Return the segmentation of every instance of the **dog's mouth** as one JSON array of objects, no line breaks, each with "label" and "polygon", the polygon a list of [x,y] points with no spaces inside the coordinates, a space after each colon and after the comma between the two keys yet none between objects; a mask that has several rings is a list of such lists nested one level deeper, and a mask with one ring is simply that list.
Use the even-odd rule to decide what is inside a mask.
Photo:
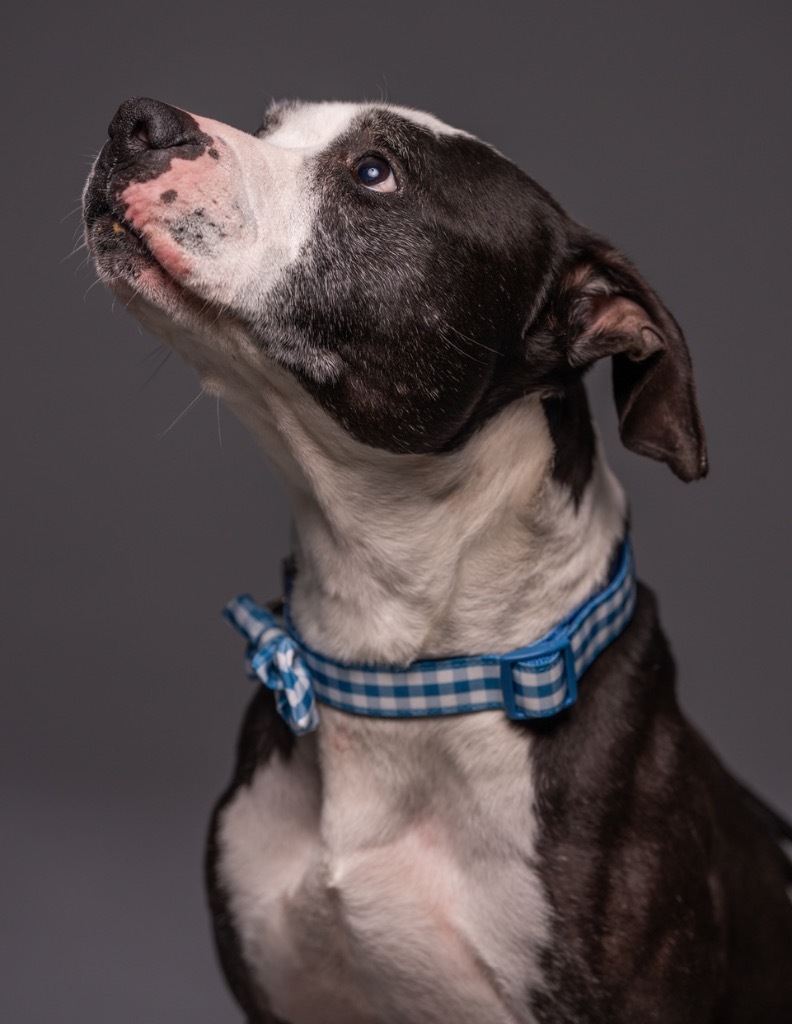
[{"label": "dog's mouth", "polygon": [[147,266],[157,262],[145,240],[126,218],[124,205],[113,197],[113,184],[111,175],[103,166],[102,154],[95,168],[84,195],[83,210],[88,246],[101,271],[109,271],[116,265],[122,277],[124,269],[133,270],[135,263],[130,261],[128,268],[125,261],[142,260]]},{"label": "dog's mouth", "polygon": [[125,204],[113,198],[113,184],[109,176],[98,167],[86,192],[84,202],[85,231],[87,242],[100,278],[115,292],[127,298],[137,296],[173,312],[176,307],[197,299],[174,273],[174,269],[165,265],[139,229],[132,225],[126,216]]},{"label": "dog's mouth", "polygon": [[109,203],[87,223],[89,241],[96,256],[103,256],[117,251],[125,256],[137,255],[149,262],[156,262],[154,255],[142,236],[121,213],[113,209]]},{"label": "dog's mouth", "polygon": [[238,322],[236,314],[226,305],[202,294],[191,286],[189,270],[176,245],[170,247],[155,235],[153,243],[139,226],[133,225],[127,215],[127,205],[121,197],[125,182],[120,186],[102,166],[101,156],[84,194],[84,221],[87,244],[100,280],[130,309],[155,332],[163,313],[168,321],[195,329],[207,324]]}]

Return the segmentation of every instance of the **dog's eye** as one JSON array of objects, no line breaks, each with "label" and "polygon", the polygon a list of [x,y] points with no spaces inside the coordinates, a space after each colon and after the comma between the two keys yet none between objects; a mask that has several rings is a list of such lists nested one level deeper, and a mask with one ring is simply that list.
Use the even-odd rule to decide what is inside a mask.
[{"label": "dog's eye", "polygon": [[396,181],[390,165],[384,160],[378,157],[368,156],[362,159],[355,165],[354,174],[358,181],[368,189],[383,192],[392,192],[396,190]]}]

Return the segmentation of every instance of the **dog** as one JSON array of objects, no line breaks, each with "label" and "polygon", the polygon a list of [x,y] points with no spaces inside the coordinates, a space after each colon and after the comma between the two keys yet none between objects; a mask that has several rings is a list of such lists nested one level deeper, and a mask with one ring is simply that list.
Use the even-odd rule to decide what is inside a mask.
[{"label": "dog", "polygon": [[[222,396],[264,448],[293,498],[297,540],[286,605],[264,610],[246,598],[229,612],[249,640],[250,672],[264,678],[244,719],[233,780],[215,809],[206,872],[219,954],[230,987],[250,1024],[739,1024],[792,1022],[792,875],[779,840],[786,827],[727,773],[677,708],[673,662],[650,589],[631,583],[626,496],[607,465],[590,418],[583,377],[594,362],[610,357],[621,439],[628,449],[666,463],[684,482],[704,476],[708,460],[688,349],[677,322],[623,254],[569,217],[545,190],[490,146],[423,113],[383,103],[275,103],[254,135],[147,98],[122,104],[85,188],[86,237],[99,275],[139,319],[198,371],[205,391]],[[375,685],[367,713],[332,698],[320,670],[405,682],[474,664],[502,680],[502,694],[451,709],[433,706],[440,683],[396,714]],[[526,672],[553,673],[556,686],[532,715]],[[575,637],[596,615],[587,661]]]}]

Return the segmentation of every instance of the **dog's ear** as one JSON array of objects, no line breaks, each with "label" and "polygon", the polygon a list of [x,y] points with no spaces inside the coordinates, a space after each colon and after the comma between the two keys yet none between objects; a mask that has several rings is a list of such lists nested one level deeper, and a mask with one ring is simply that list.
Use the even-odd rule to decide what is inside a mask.
[{"label": "dog's ear", "polygon": [[577,247],[575,259],[565,274],[553,303],[556,322],[567,342],[567,358],[574,367],[587,366],[604,357],[612,357],[613,386],[622,443],[632,451],[667,463],[675,474],[686,482],[705,476],[708,466],[704,431],[697,402],[690,355],[679,325],[627,259],[602,239],[587,235]]}]

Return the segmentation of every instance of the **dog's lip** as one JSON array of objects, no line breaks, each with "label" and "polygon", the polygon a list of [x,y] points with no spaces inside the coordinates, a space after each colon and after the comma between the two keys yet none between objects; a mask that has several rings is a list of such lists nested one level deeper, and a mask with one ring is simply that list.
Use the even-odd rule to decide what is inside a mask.
[{"label": "dog's lip", "polygon": [[110,228],[114,234],[121,235],[131,235],[142,247],[148,251],[151,256],[152,254],[144,238],[125,217],[109,209],[103,220],[110,225]]},{"label": "dog's lip", "polygon": [[156,262],[156,258],[140,232],[117,210],[107,203],[97,210],[93,211],[88,224],[89,231],[99,244],[107,245],[112,244],[112,240],[119,241],[123,238],[128,246],[131,241],[140,254]]},{"label": "dog's lip", "polygon": [[[89,229],[94,238],[112,236],[119,241],[123,239],[126,246],[133,245],[135,257],[151,270],[155,270],[162,282],[167,288],[172,300],[191,308],[205,310],[207,303],[199,294],[193,291],[164,267],[147,243],[145,239],[110,202],[105,202],[93,210],[90,218]],[[110,287],[123,286],[142,299],[159,304],[142,283],[136,272],[129,273],[117,267],[108,274]]]},{"label": "dog's lip", "polygon": [[103,233],[109,228],[116,234],[120,236],[124,234],[132,236],[151,256],[150,251],[141,233],[133,227],[126,217],[126,205],[119,196],[126,184],[118,180],[119,164],[114,164],[108,168],[103,163],[101,153],[88,184],[85,205],[85,220],[89,230]]},{"label": "dog's lip", "polygon": [[106,244],[112,234],[118,240],[124,238],[128,245],[132,240],[139,253],[155,263],[167,274],[148,244],[143,234],[126,218],[126,204],[113,192],[112,181],[107,181],[101,187],[95,182],[89,190],[85,207],[85,221],[89,233]]}]

